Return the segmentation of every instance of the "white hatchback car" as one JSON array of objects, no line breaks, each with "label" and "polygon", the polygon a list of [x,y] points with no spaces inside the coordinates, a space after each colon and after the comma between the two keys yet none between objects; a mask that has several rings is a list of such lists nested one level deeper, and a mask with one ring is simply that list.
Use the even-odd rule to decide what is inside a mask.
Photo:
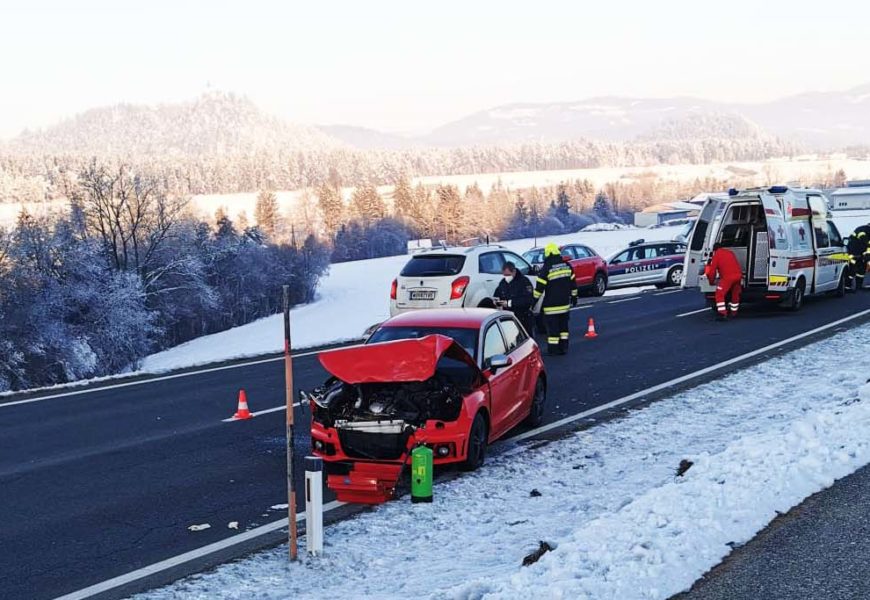
[{"label": "white hatchback car", "polygon": [[499,245],[482,245],[466,248],[450,248],[419,253],[412,256],[399,275],[392,283],[390,307],[391,317],[410,310],[461,307],[494,307],[492,297],[502,277],[502,270],[505,262],[513,262],[522,276],[528,277],[534,287],[536,276],[530,264],[520,256]]}]

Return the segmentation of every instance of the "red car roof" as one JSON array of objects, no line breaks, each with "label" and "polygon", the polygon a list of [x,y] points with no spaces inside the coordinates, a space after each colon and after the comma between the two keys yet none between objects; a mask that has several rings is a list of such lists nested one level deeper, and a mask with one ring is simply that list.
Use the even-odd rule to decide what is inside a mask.
[{"label": "red car roof", "polygon": [[495,309],[483,308],[456,308],[454,309],[441,309],[419,310],[403,313],[389,319],[383,323],[381,327],[401,327],[405,326],[422,327],[448,327],[474,329],[479,329],[485,320],[494,313]]},{"label": "red car roof", "polygon": [[349,384],[426,381],[435,374],[439,360],[445,355],[464,362],[474,369],[478,369],[473,360],[462,347],[449,337],[436,334],[417,339],[409,339],[363,345],[321,352],[318,356],[320,362],[327,371],[339,379]]}]

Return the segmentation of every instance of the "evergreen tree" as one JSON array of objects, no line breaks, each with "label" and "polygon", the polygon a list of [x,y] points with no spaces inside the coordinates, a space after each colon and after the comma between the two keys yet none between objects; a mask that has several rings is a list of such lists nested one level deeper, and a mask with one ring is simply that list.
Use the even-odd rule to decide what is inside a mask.
[{"label": "evergreen tree", "polygon": [[601,191],[596,194],[593,206],[593,211],[596,216],[605,221],[612,220],[613,216],[610,200],[604,191]]},{"label": "evergreen tree", "polygon": [[355,189],[351,197],[351,210],[354,217],[366,223],[373,222],[381,219],[386,216],[386,206],[383,199],[378,192],[376,187],[372,183],[367,183]]},{"label": "evergreen tree", "polygon": [[255,220],[259,229],[270,239],[277,239],[280,217],[277,195],[272,190],[263,190],[258,193],[255,205]]},{"label": "evergreen tree", "polygon": [[396,217],[413,217],[414,213],[414,193],[409,180],[405,174],[402,174],[396,183],[393,194],[394,213]]},{"label": "evergreen tree", "polygon": [[339,188],[331,184],[324,183],[317,189],[317,199],[321,214],[326,235],[330,237],[335,236],[344,220],[344,203]]},{"label": "evergreen tree", "polygon": [[455,185],[440,185],[436,188],[437,204],[437,223],[439,232],[443,231],[448,241],[458,241],[459,234],[463,229],[463,225],[462,221],[464,212],[460,193],[458,189]]}]

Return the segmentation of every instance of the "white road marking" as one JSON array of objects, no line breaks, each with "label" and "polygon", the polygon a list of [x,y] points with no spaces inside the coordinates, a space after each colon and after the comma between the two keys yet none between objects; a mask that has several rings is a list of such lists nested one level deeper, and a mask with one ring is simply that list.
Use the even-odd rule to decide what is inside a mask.
[{"label": "white road marking", "polygon": [[513,442],[526,439],[630,402],[645,396],[706,375],[717,370],[766,353],[796,341],[836,327],[850,321],[870,314],[870,308],[852,315],[749,352],[651,387],[620,398],[594,408],[564,418],[510,438]]},{"label": "white road marking", "polygon": [[642,297],[639,294],[638,296],[607,302],[607,304],[614,304],[626,302],[631,301],[638,300]]},{"label": "white road marking", "polygon": [[[226,365],[161,376],[149,377],[139,380],[97,387],[59,393],[3,403],[0,396],[0,409],[52,399],[70,396],[75,396],[140,385],[214,372],[285,360],[283,356],[256,360],[230,365]],[[321,350],[293,354],[294,359],[318,354]]]},{"label": "white road marking", "polygon": [[[286,518],[278,520],[179,555],[102,582],[57,598],[56,600],[82,600],[111,590],[160,572],[208,555],[289,526]],[[323,505],[324,514],[345,504],[336,500]],[[297,521],[305,521],[305,513],[301,512],[297,514]]]},{"label": "white road marking", "polygon": [[590,308],[594,305],[591,303],[587,304],[584,304],[576,306],[571,308],[570,311],[575,311],[588,308]]},{"label": "white road marking", "polygon": [[707,312],[711,310],[712,309],[706,308],[702,308],[704,309],[700,309],[688,312],[682,313],[675,316],[678,318],[688,316],[695,314],[697,314],[703,312]]},{"label": "white road marking", "polygon": [[[286,404],[271,408],[251,413],[253,417],[279,411],[286,411]],[[230,417],[221,421],[224,422],[228,422],[243,421],[248,419],[238,419],[234,417]],[[293,404],[293,408],[301,406],[301,402],[297,402]]]},{"label": "white road marking", "polygon": [[[602,405],[539,427],[508,439],[507,443],[521,441],[636,400],[645,396],[706,375],[716,370],[765,353],[796,341],[836,327],[855,319],[870,315],[870,308],[849,316],[733,358],[617,399]],[[82,600],[105,592],[190,561],[253,539],[260,536],[280,529],[286,525],[286,520],[282,519],[271,523],[159,562],[61,597],[55,600]],[[344,504],[336,500],[324,505],[324,514]],[[298,520],[304,520],[304,513],[298,513]]]},{"label": "white road marking", "polygon": [[671,294],[678,293],[685,291],[682,289],[677,289],[673,290],[665,291],[655,293],[652,295],[659,296]]}]

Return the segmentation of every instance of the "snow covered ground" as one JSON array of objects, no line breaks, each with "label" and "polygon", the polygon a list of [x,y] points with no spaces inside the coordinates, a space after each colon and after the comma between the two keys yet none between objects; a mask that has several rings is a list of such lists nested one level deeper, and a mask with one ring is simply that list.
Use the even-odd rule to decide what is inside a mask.
[{"label": "snow covered ground", "polygon": [[[334,264],[329,273],[321,282],[316,301],[292,311],[293,345],[298,349],[359,338],[368,327],[389,318],[389,290],[392,281],[410,257],[402,256]],[[141,371],[157,372],[234,358],[253,356],[282,351],[283,345],[282,316],[276,315],[219,333],[202,337],[144,358]],[[558,243],[579,242],[588,244],[603,256],[614,254],[634,239],[669,240],[682,229],[678,226],[653,230],[631,229],[617,231],[587,232],[537,239],[538,245],[551,241]],[[521,254],[534,246],[536,240],[526,239],[504,242],[505,246]],[[637,292],[640,288],[607,292],[611,295]]]},{"label": "snow covered ground", "polygon": [[[870,356],[870,326],[864,326],[660,401],[628,415],[549,444],[510,447],[478,471],[435,486],[434,503],[413,505],[403,498],[327,528],[325,556],[288,565],[284,547],[266,551],[138,597],[142,600],[196,599],[375,598],[583,598],[628,600],[666,598],[687,588],[738,545],[748,541],[773,518],[870,461]],[[541,539],[555,548],[530,567],[521,566],[524,557],[537,548]],[[694,463],[681,478],[674,473],[683,459]]]}]

